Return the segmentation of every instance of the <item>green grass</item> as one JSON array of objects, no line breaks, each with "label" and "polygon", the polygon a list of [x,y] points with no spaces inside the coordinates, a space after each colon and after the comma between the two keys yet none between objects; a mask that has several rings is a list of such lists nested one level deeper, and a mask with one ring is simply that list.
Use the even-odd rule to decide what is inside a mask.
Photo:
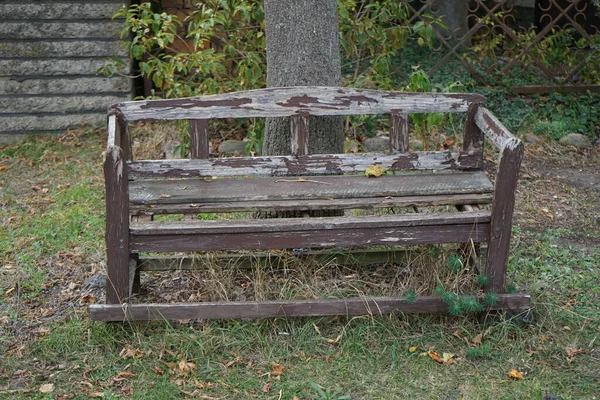
[{"label": "green grass", "polygon": [[[101,172],[102,134],[98,131],[88,131],[75,136],[33,138],[20,146],[0,148],[0,164],[9,166],[0,176],[0,354],[0,396],[13,399],[49,399],[59,395],[80,400],[102,393],[105,399],[217,398],[222,399],[343,399],[392,399],[415,398],[450,399],[540,399],[548,393],[567,399],[588,399],[597,394],[600,334],[600,301],[599,254],[588,256],[562,244],[560,239],[573,233],[559,229],[541,234],[515,229],[516,245],[511,254],[509,275],[520,291],[532,294],[533,320],[519,315],[491,315],[481,323],[475,316],[400,315],[372,318],[314,318],[188,322],[144,322],[116,324],[90,322],[84,305],[80,305],[77,290],[67,291],[70,283],[81,284],[83,278],[103,262],[103,188]],[[456,361],[450,365],[437,364],[426,353],[430,350],[453,353]],[[514,368],[526,374],[523,380],[514,381],[505,375]],[[54,383],[52,394],[40,393],[41,384]],[[449,301],[460,303],[461,299],[454,296]],[[438,256],[443,250],[431,248]]]}]

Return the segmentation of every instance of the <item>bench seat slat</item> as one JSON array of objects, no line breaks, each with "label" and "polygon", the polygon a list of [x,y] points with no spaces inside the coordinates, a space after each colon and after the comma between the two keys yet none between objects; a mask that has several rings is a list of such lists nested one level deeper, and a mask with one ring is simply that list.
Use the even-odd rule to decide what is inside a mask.
[{"label": "bench seat slat", "polygon": [[[131,204],[170,204],[223,203],[247,201],[254,201],[351,199],[373,197],[393,197],[492,193],[493,186],[485,174],[480,171],[459,173],[432,173],[393,175],[385,175],[378,178],[368,178],[364,176],[325,176],[296,178],[292,177],[286,179],[271,177],[204,180],[198,179],[151,181],[132,181],[129,188]],[[305,181],[296,181],[301,178]]]},{"label": "bench seat slat", "polygon": [[323,247],[362,247],[376,245],[407,245],[411,244],[485,242],[489,235],[489,226],[490,214],[487,210],[469,213],[456,213],[408,214],[362,217],[337,217],[243,220],[233,220],[137,223],[131,225],[131,246],[133,250],[142,252],[236,250],[291,248],[306,247],[312,248]]},{"label": "bench seat slat", "polygon": [[492,200],[491,192],[483,194],[445,195],[419,196],[389,197],[370,197],[351,199],[326,199],[263,201],[202,203],[167,204],[135,204],[130,206],[130,212],[135,215],[195,214],[204,213],[222,213],[226,212],[297,211],[355,209],[370,209],[396,207],[418,207],[479,204],[489,204]]},{"label": "bench seat slat", "polygon": [[357,173],[364,172],[370,165],[378,165],[390,171],[423,170],[470,170],[481,169],[481,152],[462,152],[436,151],[434,152],[414,152],[390,155],[375,153],[342,154],[293,156],[249,157],[237,157],[196,160],[181,159],[177,160],[142,160],[129,163],[129,178],[134,180],[141,179],[152,179],[227,176],[264,175],[273,176],[302,175],[334,175],[346,173]]}]

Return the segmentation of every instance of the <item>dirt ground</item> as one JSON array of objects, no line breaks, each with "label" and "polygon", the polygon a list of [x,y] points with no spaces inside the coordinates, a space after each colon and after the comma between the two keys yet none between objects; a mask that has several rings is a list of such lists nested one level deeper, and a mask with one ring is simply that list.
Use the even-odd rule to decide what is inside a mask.
[{"label": "dirt ground", "polygon": [[524,230],[539,232],[550,230],[562,230],[561,245],[572,245],[587,254],[600,252],[600,146],[583,152],[571,147],[566,147],[553,143],[538,145],[527,145],[526,156],[521,169],[514,223]]}]

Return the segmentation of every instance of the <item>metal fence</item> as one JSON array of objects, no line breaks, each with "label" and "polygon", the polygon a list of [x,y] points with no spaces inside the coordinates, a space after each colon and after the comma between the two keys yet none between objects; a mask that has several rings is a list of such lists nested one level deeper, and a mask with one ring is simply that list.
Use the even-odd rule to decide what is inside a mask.
[{"label": "metal fence", "polygon": [[550,83],[555,85],[600,84],[600,19],[598,1],[594,0],[434,0],[420,0],[405,3],[410,9],[412,23],[420,20],[431,21],[432,16],[438,18],[445,25],[436,29],[437,47],[432,50],[436,61],[428,69],[428,75],[433,76],[450,63],[462,67],[480,84],[496,84],[498,80],[507,78],[523,84]]}]

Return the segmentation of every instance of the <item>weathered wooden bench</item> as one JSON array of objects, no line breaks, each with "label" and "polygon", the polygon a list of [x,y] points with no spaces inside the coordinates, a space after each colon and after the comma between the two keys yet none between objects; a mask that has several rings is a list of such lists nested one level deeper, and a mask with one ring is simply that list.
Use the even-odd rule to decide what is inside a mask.
[{"label": "weathered wooden bench", "polygon": [[[505,293],[505,281],[518,173],[523,154],[523,145],[484,106],[484,98],[475,94],[406,93],[330,87],[291,87],[265,89],[226,94],[169,100],[134,101],[115,104],[108,114],[108,139],[105,162],[107,225],[106,236],[108,277],[106,303],[91,305],[90,314],[93,320],[177,319],[387,314],[393,312],[447,312],[447,305],[437,296],[420,297],[414,302],[402,297],[160,304],[127,304],[128,299],[139,287],[139,253],[145,253],[357,247],[445,243],[488,243],[486,272],[491,278],[486,290],[497,292],[499,300],[493,309],[527,309],[529,296]],[[218,118],[246,118],[251,117],[291,117],[291,156],[208,158],[208,120]],[[390,153],[307,155],[309,116],[315,116],[381,114],[390,116]],[[191,120],[191,159],[133,161],[127,123],[142,120]],[[408,113],[466,112],[463,151],[409,152]],[[356,216],[260,219],[157,221],[135,217],[141,215],[292,211],[368,209],[383,207],[423,207],[448,205],[454,211]],[[501,151],[494,186],[483,171],[484,135]],[[364,170],[374,164],[393,172],[374,179],[364,177]]]}]

